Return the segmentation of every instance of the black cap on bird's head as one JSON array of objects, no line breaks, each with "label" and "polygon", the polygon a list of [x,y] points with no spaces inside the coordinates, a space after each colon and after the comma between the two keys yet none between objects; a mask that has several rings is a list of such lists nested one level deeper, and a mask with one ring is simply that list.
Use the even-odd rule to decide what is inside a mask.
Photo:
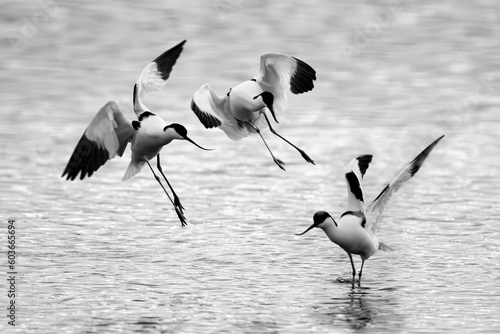
[{"label": "black cap on bird's head", "polygon": [[187,130],[183,125],[176,123],[172,123],[171,125],[165,126],[164,131],[166,131],[166,129],[171,128],[182,137],[185,138],[183,137],[187,136]]},{"label": "black cap on bird's head", "polygon": [[254,100],[258,98],[260,95],[262,98],[264,103],[270,111],[276,123],[279,123],[277,119],[273,108],[274,98],[273,94],[267,91],[265,91],[257,95],[253,98]]},{"label": "black cap on bird's head", "polygon": [[171,128],[172,129],[179,135],[179,139],[187,140],[188,141],[199,148],[205,150],[213,150],[211,149],[207,149],[200,146],[187,136],[187,130],[183,125],[176,123],[172,123],[172,124],[165,126],[163,130],[166,131]]},{"label": "black cap on bird's head", "polygon": [[313,217],[313,224],[307,229],[303,232],[295,235],[302,235],[306,233],[313,228],[318,227],[328,218],[331,218],[337,227],[337,224],[333,218],[328,212],[323,211],[319,211],[315,213]]}]

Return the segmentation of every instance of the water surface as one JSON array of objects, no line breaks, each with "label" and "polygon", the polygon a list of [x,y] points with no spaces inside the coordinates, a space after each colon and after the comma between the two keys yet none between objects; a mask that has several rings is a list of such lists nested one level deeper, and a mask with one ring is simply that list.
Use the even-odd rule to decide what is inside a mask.
[{"label": "water surface", "polygon": [[[217,333],[337,333],[370,332],[399,333],[443,332],[494,333],[500,331],[499,235],[498,212],[500,156],[499,71],[499,6],[490,0],[467,3],[420,1],[402,1],[389,22],[349,59],[342,53],[341,46],[354,45],[355,34],[388,6],[384,1],[344,1],[333,4],[327,1],[185,1],[181,2],[148,0],[137,4],[131,1],[68,1],[37,27],[38,31],[15,51],[7,38],[2,40],[1,82],[0,163],[2,223],[1,244],[6,245],[6,219],[16,219],[18,261],[17,332],[34,333],[66,332]],[[163,192],[147,170],[128,182],[120,182],[129,157],[109,162],[88,180],[68,182],[60,177],[74,147],[91,118],[107,100],[116,100],[132,118],[130,103],[133,83],[147,62],[185,38],[188,42],[163,91],[149,95],[146,104],[168,122],[184,123],[194,141],[217,150],[207,153],[185,142],[175,142],[162,150],[165,171],[185,206],[189,227],[182,229]],[[192,93],[207,81],[221,94],[257,73],[259,56],[269,51],[289,53],[310,63],[319,76],[313,92],[289,98],[288,115],[277,129],[316,160],[316,167],[305,162],[298,153],[267,131],[263,133],[276,155],[286,163],[287,173],[275,166],[258,136],[232,143],[220,130],[205,130],[188,108]],[[390,201],[378,237],[397,251],[378,253],[366,263],[361,288],[337,281],[351,276],[348,256],[316,229],[301,237],[293,235],[309,226],[316,210],[328,210],[334,217],[343,213],[346,197],[342,169],[352,157],[370,152],[375,157],[365,177],[366,198],[374,198],[400,167],[441,134],[446,134],[417,175]],[[20,34],[24,24],[42,11],[39,2],[6,1],[0,14],[2,31]],[[14,332],[2,315],[0,330]],[[6,256],[2,256],[2,272],[6,272]],[[9,303],[2,291],[2,309]]]}]

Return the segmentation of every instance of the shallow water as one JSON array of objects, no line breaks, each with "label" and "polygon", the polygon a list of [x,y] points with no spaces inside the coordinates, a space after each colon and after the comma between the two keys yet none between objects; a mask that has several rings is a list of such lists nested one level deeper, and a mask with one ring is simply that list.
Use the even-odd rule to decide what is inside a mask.
[{"label": "shallow water", "polygon": [[[499,40],[499,6],[491,0],[472,3],[401,1],[388,24],[348,60],[339,47],[353,44],[354,35],[389,5],[383,1],[327,2],[204,1],[154,1],[66,2],[36,27],[38,31],[15,50],[8,39],[2,39],[0,150],[2,247],[7,244],[7,219],[17,220],[16,331],[29,333],[70,332],[264,333],[439,332],[497,333],[500,329],[499,225],[496,217],[499,207],[500,127]],[[59,178],[79,137],[94,114],[107,100],[116,100],[126,109],[134,81],[147,62],[184,38],[188,42],[164,90],[148,96],[147,105],[168,121],[184,123],[194,141],[217,150],[206,153],[185,142],[175,142],[162,150],[165,170],[185,206],[189,227],[182,229],[159,186],[147,170],[128,182],[120,182],[129,158],[110,161],[88,180],[69,182]],[[275,166],[258,136],[232,143],[221,131],[204,129],[189,108],[191,94],[207,81],[222,95],[231,86],[256,74],[260,54],[271,51],[288,53],[307,61],[319,75],[313,92],[289,98],[287,117],[277,130],[316,160],[316,167],[305,162],[296,151],[267,131],[263,133],[276,155],[286,163],[287,173]],[[350,277],[349,257],[316,229],[301,237],[293,235],[310,226],[314,212],[325,209],[335,216],[343,212],[345,202],[344,165],[358,154],[371,153],[375,156],[364,180],[366,197],[373,199],[399,168],[440,134],[446,134],[417,175],[390,201],[378,237],[397,251],[378,253],[366,262],[361,288],[341,281]],[[22,1],[4,1],[0,26],[4,32],[22,33],[24,18],[40,17],[41,3]],[[2,314],[0,332],[14,331]],[[9,302],[2,284],[1,307],[4,311]],[[2,272],[7,272],[6,255],[1,256]]]}]

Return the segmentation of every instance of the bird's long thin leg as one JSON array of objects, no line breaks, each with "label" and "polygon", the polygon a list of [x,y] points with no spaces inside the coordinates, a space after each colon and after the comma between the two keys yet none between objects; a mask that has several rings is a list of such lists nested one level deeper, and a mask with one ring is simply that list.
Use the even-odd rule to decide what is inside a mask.
[{"label": "bird's long thin leg", "polygon": [[361,283],[361,279],[363,268],[365,261],[366,260],[362,259],[361,270],[360,268],[359,277],[359,284]]},{"label": "bird's long thin leg", "polygon": [[349,257],[351,263],[352,269],[352,283],[354,287],[355,278],[356,274],[356,270],[355,267],[351,253],[347,253]]},{"label": "bird's long thin leg", "polygon": [[180,211],[183,212],[184,208],[181,203],[179,198],[175,192],[173,188],[164,174],[163,171],[162,167],[160,163],[160,154],[158,154],[157,157],[157,169],[159,170],[166,182],[173,194],[174,198],[174,205],[177,207],[179,207]]},{"label": "bird's long thin leg", "polygon": [[250,126],[254,128],[259,135],[263,141],[265,145],[272,157],[274,161],[282,170],[286,171],[284,167],[285,163],[279,159],[276,158],[273,154],[265,140],[261,134],[260,129],[256,126],[250,122],[249,123],[248,121],[244,123],[251,125]]},{"label": "bird's long thin leg", "polygon": [[264,115],[268,125],[271,132],[286,142],[297,150],[302,156],[306,161],[312,164],[315,164],[315,162],[301,149],[296,146],[285,138],[279,134],[273,129],[265,111],[261,111],[261,115],[262,113]]},{"label": "bird's long thin leg", "polygon": [[180,210],[174,203],[170,196],[161,182],[159,177],[157,176],[149,162],[148,160],[147,163],[153,174],[155,178],[162,188],[172,204],[180,221],[182,226],[185,227],[187,224],[186,219],[183,214]]}]

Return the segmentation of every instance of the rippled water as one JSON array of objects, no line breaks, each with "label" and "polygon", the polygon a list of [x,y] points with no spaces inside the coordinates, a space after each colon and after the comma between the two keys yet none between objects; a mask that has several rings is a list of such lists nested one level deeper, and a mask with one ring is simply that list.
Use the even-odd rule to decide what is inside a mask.
[{"label": "rippled water", "polygon": [[[451,1],[401,1],[387,24],[364,45],[358,38],[358,52],[346,58],[341,51],[388,6],[385,1],[343,1],[333,5],[328,1],[182,1],[123,1],[68,1],[43,20],[40,2],[4,1],[0,26],[6,37],[1,42],[1,78],[0,167],[2,222],[1,243],[5,254],[7,218],[17,220],[17,331],[33,333],[66,332],[266,333],[437,332],[497,333],[500,329],[499,225],[500,115],[499,6],[494,0],[457,4]],[[165,170],[185,206],[189,227],[182,229],[165,196],[147,170],[128,182],[120,182],[129,158],[109,162],[89,180],[68,182],[59,177],[87,123],[105,102],[116,99],[123,107],[130,103],[131,88],[143,66],[161,52],[184,39],[189,40],[164,90],[150,95],[146,104],[169,122],[184,123],[194,141],[217,150],[205,153],[184,142],[174,142],[162,151]],[[276,167],[258,137],[232,143],[221,131],[206,131],[189,109],[190,95],[206,81],[219,93],[257,73],[259,55],[271,51],[289,53],[307,61],[319,72],[314,91],[289,98],[288,119],[278,128],[283,135],[307,151],[317,164],[307,164],[298,153],[268,132],[264,134],[276,155],[287,163],[287,173]],[[346,198],[342,167],[353,157],[367,152],[375,155],[364,182],[368,199],[374,197],[405,162],[441,134],[446,134],[415,179],[403,187],[388,207],[378,237],[397,251],[378,253],[366,263],[361,288],[336,280],[350,277],[349,258],[317,229],[300,238],[294,235],[310,225],[315,210],[328,210],[334,215],[342,214]],[[25,20],[38,21],[37,31],[12,49],[12,33],[21,34]],[[1,284],[0,309],[7,307],[6,285]],[[1,314],[0,332],[14,331]],[[6,255],[1,256],[2,272],[7,272]]]}]

